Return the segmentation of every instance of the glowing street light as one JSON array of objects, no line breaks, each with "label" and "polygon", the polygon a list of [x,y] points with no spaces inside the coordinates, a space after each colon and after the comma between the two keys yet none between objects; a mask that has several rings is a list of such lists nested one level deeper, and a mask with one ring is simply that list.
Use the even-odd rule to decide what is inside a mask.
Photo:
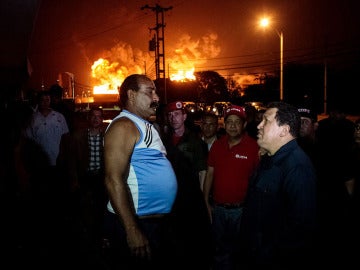
[{"label": "glowing street light", "polygon": [[[280,39],[280,100],[283,100],[283,34],[281,30],[279,33],[279,31],[275,29],[276,32]],[[269,19],[265,18],[264,18],[260,20],[260,26],[265,28],[269,26]]]}]

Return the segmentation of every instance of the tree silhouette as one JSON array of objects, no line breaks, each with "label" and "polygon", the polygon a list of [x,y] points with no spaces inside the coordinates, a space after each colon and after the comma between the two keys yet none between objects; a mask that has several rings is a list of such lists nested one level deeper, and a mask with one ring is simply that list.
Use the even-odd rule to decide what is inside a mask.
[{"label": "tree silhouette", "polygon": [[212,104],[217,101],[229,101],[229,92],[227,86],[226,79],[214,71],[201,71],[199,72],[195,72],[194,74],[198,82],[198,87],[197,91],[200,101],[208,104]]}]

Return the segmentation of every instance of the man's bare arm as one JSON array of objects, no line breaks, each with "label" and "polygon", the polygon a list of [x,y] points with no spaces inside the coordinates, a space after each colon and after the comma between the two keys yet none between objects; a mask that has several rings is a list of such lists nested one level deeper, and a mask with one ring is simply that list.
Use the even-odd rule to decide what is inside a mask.
[{"label": "man's bare arm", "polygon": [[122,118],[113,123],[105,134],[104,143],[105,180],[105,185],[107,189],[111,204],[115,212],[119,217],[125,229],[127,237],[127,241],[130,249],[136,256],[145,257],[150,256],[149,244],[147,239],[139,228],[135,212],[131,195],[127,185],[127,180],[129,173],[131,155],[132,155],[136,142],[139,140],[140,134],[133,122],[126,118]]}]

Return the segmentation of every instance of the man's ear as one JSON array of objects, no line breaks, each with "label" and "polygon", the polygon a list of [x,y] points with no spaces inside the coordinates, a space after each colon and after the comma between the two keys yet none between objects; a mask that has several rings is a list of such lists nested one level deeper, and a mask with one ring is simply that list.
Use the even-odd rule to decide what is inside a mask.
[{"label": "man's ear", "polygon": [[283,137],[288,135],[290,131],[290,126],[288,125],[283,125],[279,128],[281,128],[280,136]]},{"label": "man's ear", "polygon": [[128,100],[132,102],[133,100],[134,102],[135,95],[135,91],[131,90],[133,89],[128,89],[126,93],[127,93],[128,99]]}]

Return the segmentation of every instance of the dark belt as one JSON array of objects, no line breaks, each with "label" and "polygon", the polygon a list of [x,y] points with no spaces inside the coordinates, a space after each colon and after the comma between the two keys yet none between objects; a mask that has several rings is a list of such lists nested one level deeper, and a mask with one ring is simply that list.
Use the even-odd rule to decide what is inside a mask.
[{"label": "dark belt", "polygon": [[164,218],[168,216],[167,214],[154,214],[150,215],[138,216],[139,219],[159,219]]},{"label": "dark belt", "polygon": [[221,207],[227,209],[234,209],[243,207],[244,203],[215,203],[215,206]]},{"label": "dark belt", "polygon": [[150,224],[148,223],[157,224],[162,224],[164,225],[168,223],[169,221],[169,215],[167,214],[152,214],[154,215],[138,216],[138,222],[140,222],[142,224]]}]

